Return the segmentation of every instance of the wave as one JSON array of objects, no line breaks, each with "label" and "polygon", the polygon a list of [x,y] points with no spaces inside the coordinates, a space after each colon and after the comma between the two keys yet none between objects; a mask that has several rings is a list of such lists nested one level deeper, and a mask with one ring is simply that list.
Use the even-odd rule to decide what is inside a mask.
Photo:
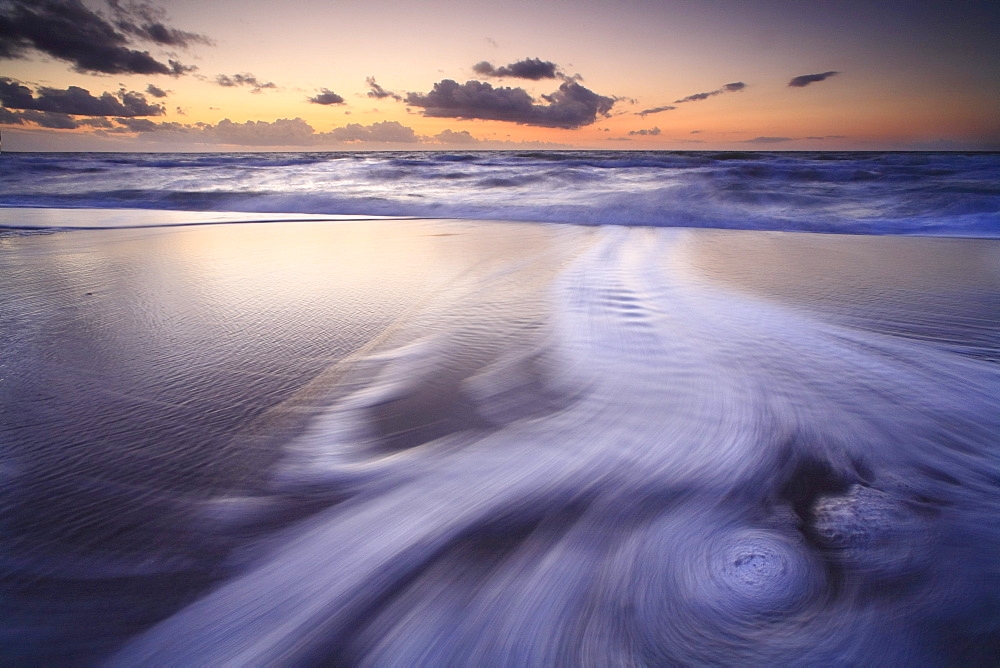
[{"label": "wave", "polygon": [[996,154],[923,153],[620,152],[483,152],[455,153],[184,154],[174,155],[96,154],[3,154],[0,169],[8,186],[0,198],[0,207],[142,208],[171,210],[408,216],[571,223],[588,225],[675,226],[868,234],[936,234],[989,237],[1000,235],[1000,157]]}]

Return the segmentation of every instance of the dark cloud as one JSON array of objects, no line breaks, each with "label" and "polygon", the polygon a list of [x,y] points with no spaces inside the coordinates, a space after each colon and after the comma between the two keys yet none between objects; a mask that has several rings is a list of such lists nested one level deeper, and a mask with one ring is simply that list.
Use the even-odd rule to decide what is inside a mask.
[{"label": "dark cloud", "polygon": [[[78,0],[3,0],[0,4],[0,58],[25,58],[33,50],[72,64],[77,71],[116,74],[156,74],[179,75],[195,70],[174,60],[163,62],[154,58],[146,51],[130,48],[134,40],[149,41],[164,45],[183,46],[197,41],[208,42],[203,36],[173,29],[161,23],[136,23],[128,17],[136,15],[115,2],[110,3],[112,17],[110,21]],[[140,8],[149,6],[135,5]]]},{"label": "dark cloud", "polygon": [[665,111],[674,110],[677,108],[674,106],[660,106],[662,107],[657,107],[640,111],[634,115],[643,116],[664,112]]},{"label": "dark cloud", "polygon": [[213,41],[204,35],[172,28],[164,24],[167,16],[164,10],[148,3],[134,1],[123,3],[116,0],[106,0],[114,15],[115,26],[120,30],[143,40],[166,46],[187,47],[196,44],[212,45]]},{"label": "dark cloud", "polygon": [[120,90],[116,95],[106,92],[99,97],[92,96],[86,89],[70,85],[66,90],[43,87],[37,90],[37,96],[27,87],[15,80],[0,76],[0,103],[9,108],[91,116],[121,116],[126,117],[163,115],[166,111],[162,105],[149,103],[140,92]]},{"label": "dark cloud", "polygon": [[744,140],[740,143],[768,144],[788,142],[794,140],[794,138],[786,137],[760,136],[755,138],[747,140]]},{"label": "dark cloud", "polygon": [[397,101],[402,101],[402,96],[392,91],[390,91],[384,88],[375,81],[374,77],[366,77],[366,82],[370,89],[367,95],[369,98],[380,99],[391,98]]},{"label": "dark cloud", "polygon": [[156,98],[162,98],[167,97],[169,93],[165,90],[158,87],[152,84],[148,84],[146,89],[146,93]]},{"label": "dark cloud", "polygon": [[79,127],[80,123],[67,114],[32,110],[15,112],[0,107],[0,124],[13,125],[35,124],[49,129],[75,129]]},{"label": "dark cloud", "polygon": [[655,127],[651,129],[643,129],[631,131],[627,135],[634,136],[653,136],[660,135],[661,131],[659,127]]},{"label": "dark cloud", "polygon": [[448,128],[437,134],[433,138],[442,143],[453,144],[467,144],[478,143],[481,141],[466,130],[458,131],[453,131]]},{"label": "dark cloud", "polygon": [[509,77],[533,80],[550,79],[558,78],[560,74],[557,64],[547,61],[543,61],[538,58],[527,58],[522,60],[497,68],[487,61],[483,61],[473,66],[473,71],[483,76],[496,77]]},{"label": "dark cloud", "polygon": [[340,128],[336,128],[326,133],[321,133],[320,138],[327,138],[340,142],[382,142],[405,143],[416,143],[421,140],[412,129],[395,121],[375,122],[368,126],[352,123]]},{"label": "dark cloud", "polygon": [[812,83],[821,81],[840,73],[836,71],[829,71],[822,73],[797,76],[790,80],[788,84],[789,87],[804,87]]},{"label": "dark cloud", "polygon": [[675,104],[693,101],[698,101],[727,92],[738,92],[743,90],[747,85],[742,82],[727,83],[718,89],[712,91],[690,95],[681,99],[675,100]]},{"label": "dark cloud", "polygon": [[344,98],[326,88],[322,88],[320,93],[312,97],[308,98],[308,101],[315,104],[326,105],[338,105],[344,103]]},{"label": "dark cloud", "polygon": [[691,133],[689,134],[695,134],[703,132],[700,130],[693,130],[689,132]]},{"label": "dark cloud", "polygon": [[463,84],[447,79],[435,84],[428,94],[408,93],[406,101],[410,106],[423,108],[423,116],[506,121],[526,125],[572,129],[594,123],[599,116],[607,117],[615,102],[613,98],[599,95],[573,81],[564,81],[556,92],[542,97],[546,104],[538,104],[523,88],[495,87],[486,82],[470,81]]},{"label": "dark cloud", "polygon": [[261,93],[265,89],[276,89],[277,85],[272,82],[263,82],[250,73],[238,73],[231,76],[221,74],[216,76],[214,82],[218,85],[224,87],[241,87],[246,86],[251,88],[251,92],[255,94]]}]

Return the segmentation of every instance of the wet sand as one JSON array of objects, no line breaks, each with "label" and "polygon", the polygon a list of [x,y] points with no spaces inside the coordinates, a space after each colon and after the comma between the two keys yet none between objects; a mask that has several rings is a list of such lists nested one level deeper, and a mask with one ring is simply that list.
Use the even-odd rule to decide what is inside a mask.
[{"label": "wet sand", "polygon": [[1,643],[4,660],[25,662],[242,663],[498,664],[984,661],[995,651],[1000,623],[998,497],[1000,242],[988,241],[418,220],[373,219],[0,234],[2,338],[3,528]]}]

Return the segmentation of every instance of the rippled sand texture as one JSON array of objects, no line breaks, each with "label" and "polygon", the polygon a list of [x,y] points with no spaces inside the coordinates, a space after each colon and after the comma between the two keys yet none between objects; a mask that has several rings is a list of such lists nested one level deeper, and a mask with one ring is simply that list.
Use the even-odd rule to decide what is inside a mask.
[{"label": "rippled sand texture", "polygon": [[120,665],[261,665],[339,662],[376,665],[434,665],[989,662],[1000,649],[1000,511],[998,445],[1000,430],[1000,242],[421,221],[400,221],[57,233],[0,238],[7,289],[0,296],[4,349],[3,557],[2,648],[7,660],[101,660]]}]

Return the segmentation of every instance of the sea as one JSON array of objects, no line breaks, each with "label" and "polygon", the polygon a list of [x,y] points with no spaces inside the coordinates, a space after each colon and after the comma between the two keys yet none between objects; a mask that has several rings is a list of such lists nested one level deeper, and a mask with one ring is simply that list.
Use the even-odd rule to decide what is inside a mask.
[{"label": "sea", "polygon": [[927,152],[761,152],[572,151],[504,152],[467,152],[200,153],[196,154],[91,153],[5,153],[0,160],[0,207],[133,208],[197,211],[404,216],[611,225],[746,229],[863,234],[902,234],[993,237],[1000,233],[1000,154]]},{"label": "sea", "polygon": [[997,665],[1000,651],[1000,153],[485,151],[195,154],[4,153],[0,159],[0,663],[7,665],[675,666],[680,665]]}]

